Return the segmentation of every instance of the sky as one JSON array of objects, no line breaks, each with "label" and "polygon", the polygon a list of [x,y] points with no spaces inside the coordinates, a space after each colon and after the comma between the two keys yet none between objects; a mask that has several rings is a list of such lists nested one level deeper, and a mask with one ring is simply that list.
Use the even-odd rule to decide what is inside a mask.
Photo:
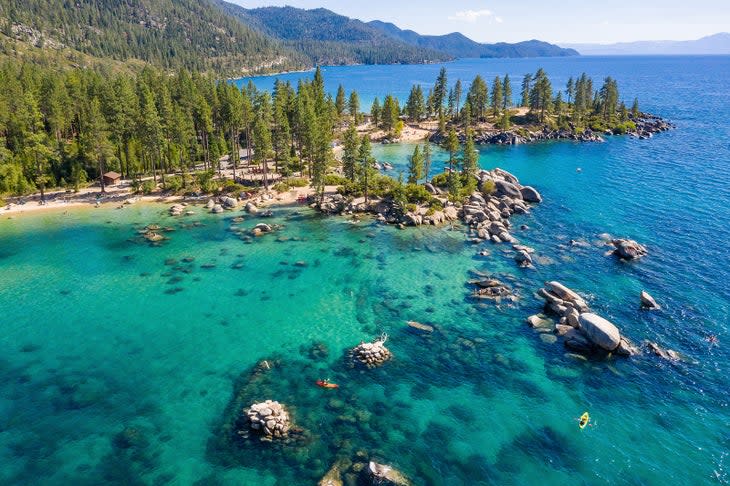
[{"label": "sky", "polygon": [[643,40],[689,40],[720,32],[730,31],[730,0],[631,0],[620,2],[588,0],[417,0],[228,0],[248,8],[289,5],[301,8],[327,8],[337,13],[367,21],[375,19],[394,23],[401,28],[414,30],[419,33],[437,35],[458,31],[479,42],[515,42],[534,38],[555,43],[607,43]]}]

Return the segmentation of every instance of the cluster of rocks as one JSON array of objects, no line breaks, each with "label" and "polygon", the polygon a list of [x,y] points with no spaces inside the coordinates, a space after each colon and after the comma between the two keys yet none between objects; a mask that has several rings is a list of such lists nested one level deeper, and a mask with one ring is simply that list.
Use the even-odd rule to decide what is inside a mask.
[{"label": "cluster of rocks", "polygon": [[238,199],[228,196],[220,196],[217,200],[213,199],[209,199],[205,207],[211,212],[215,214],[221,213],[227,210],[235,210],[238,206]]},{"label": "cluster of rocks", "polygon": [[[515,176],[504,170],[497,168],[490,171],[480,171],[478,175],[479,182],[482,192],[476,192],[471,195],[467,203],[462,206],[461,213],[462,220],[469,226],[476,241],[489,240],[495,243],[509,242],[514,244],[518,242],[510,233],[511,226],[510,217],[514,214],[529,214],[529,204],[542,202],[542,198],[537,190],[529,186],[522,186]],[[527,246],[516,250],[523,255],[521,260],[532,264]]]},{"label": "cluster of rocks", "polygon": [[642,114],[636,118],[630,115],[630,119],[635,123],[636,127],[635,131],[631,132],[631,135],[643,139],[651,138],[653,134],[667,131],[674,128],[674,125],[657,116],[649,114]]},{"label": "cluster of rocks", "polygon": [[[514,145],[551,140],[571,140],[585,142],[601,142],[605,140],[598,134],[589,129],[580,132],[564,129],[556,130],[545,127],[541,130],[531,131],[525,129],[517,130],[487,130],[479,132],[474,136],[474,143],[481,145]],[[431,142],[439,144],[444,140],[444,136],[439,133],[434,133],[430,138]],[[466,137],[463,132],[457,135],[461,143],[465,143]]]},{"label": "cluster of rocks", "polygon": [[[622,335],[619,330],[613,323],[594,313],[590,312],[589,306],[580,295],[558,282],[553,281],[546,283],[544,288],[538,290],[538,295],[544,299],[547,310],[559,316],[559,322],[555,327],[555,333],[563,337],[565,346],[572,350],[585,353],[599,352],[613,352],[620,355],[630,356],[638,353],[636,347]],[[539,316],[530,316],[527,321],[531,326],[536,327],[545,321]]]},{"label": "cluster of rocks", "polygon": [[[458,211],[456,207],[444,199],[442,202],[447,206],[442,210],[435,210],[429,207],[417,206],[415,210],[405,211],[391,199],[371,198],[366,202],[364,197],[348,198],[340,194],[326,195],[320,203],[312,203],[311,206],[327,214],[345,214],[368,213],[376,215],[378,220],[383,223],[406,226],[435,225],[440,225],[450,221],[458,220]],[[426,184],[427,191],[430,185],[432,195],[441,193],[430,184]]]},{"label": "cluster of rocks", "polygon": [[191,215],[195,213],[191,210],[187,209],[187,203],[183,202],[181,203],[177,203],[169,208],[169,212],[170,216],[176,217],[180,216],[184,214],[187,215]]},{"label": "cluster of rocks", "polygon": [[354,362],[368,368],[374,368],[382,365],[392,358],[392,354],[385,346],[386,337],[382,337],[372,342],[363,342],[351,350],[351,355]]},{"label": "cluster of rocks", "polygon": [[256,403],[244,410],[244,414],[247,416],[249,424],[251,430],[261,435],[262,440],[286,437],[291,427],[291,421],[289,413],[283,405],[276,401],[267,400],[264,402]]},{"label": "cluster of rocks", "polygon": [[613,239],[609,243],[615,248],[612,253],[621,259],[626,260],[631,260],[640,258],[648,254],[646,247],[633,240],[627,239]]},{"label": "cluster of rocks", "polygon": [[[494,129],[477,132],[474,136],[474,143],[482,145],[514,145],[551,140],[570,140],[584,142],[604,142],[602,135],[590,129],[579,131],[572,129],[554,129],[543,127],[533,131],[523,128],[504,130]],[[658,116],[643,113],[636,117],[629,115],[629,119],[636,125],[635,129],[626,133],[644,139],[651,138],[653,134],[673,129],[674,125]],[[432,143],[441,144],[447,135],[436,132],[429,139]],[[623,128],[608,129],[602,134],[607,135],[618,135],[623,133]],[[464,131],[457,133],[460,142],[465,144],[466,138]]]}]

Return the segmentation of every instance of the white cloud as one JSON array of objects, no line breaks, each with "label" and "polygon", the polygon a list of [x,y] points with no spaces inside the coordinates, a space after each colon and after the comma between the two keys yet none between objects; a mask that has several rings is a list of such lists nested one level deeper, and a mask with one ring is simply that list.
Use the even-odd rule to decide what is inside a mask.
[{"label": "white cloud", "polygon": [[503,21],[502,17],[497,16],[491,11],[487,9],[482,9],[480,10],[472,10],[458,11],[453,15],[448,17],[449,20],[454,21],[458,21],[471,23],[475,23],[481,19],[485,19],[490,22],[502,23]]}]

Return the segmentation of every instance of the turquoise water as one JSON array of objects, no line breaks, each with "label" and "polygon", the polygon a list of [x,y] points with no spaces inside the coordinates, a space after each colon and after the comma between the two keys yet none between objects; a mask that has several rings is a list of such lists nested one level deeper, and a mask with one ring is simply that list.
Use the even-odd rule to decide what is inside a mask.
[{"label": "turquoise water", "polygon": [[[361,452],[397,466],[419,484],[727,484],[729,431],[728,386],[730,292],[727,242],[730,238],[730,189],[727,183],[730,125],[722,116],[730,105],[730,58],[589,58],[552,60],[460,61],[463,72],[524,72],[544,63],[549,73],[613,74],[629,92],[641,93],[644,109],[666,116],[679,128],[645,141],[612,137],[602,144],[555,143],[482,149],[481,166],[505,168],[541,191],[546,201],[513,223],[531,228],[514,234],[539,252],[535,270],[520,270],[500,246],[486,245],[492,255],[481,258],[460,227],[396,230],[364,219],[359,225],[296,208],[277,208],[272,222],[283,226],[274,234],[249,240],[240,235],[261,220],[251,216],[234,223],[235,213],[172,218],[158,205],[26,215],[0,222],[0,464],[1,484],[163,484],[238,485],[315,484],[338,456]],[[615,322],[634,342],[650,339],[687,356],[684,362],[670,363],[649,355],[606,362],[575,360],[558,344],[545,343],[523,320],[542,306],[533,294],[545,280],[558,279],[588,296],[593,308]],[[234,440],[230,428],[242,406],[265,397],[286,402],[307,437],[304,445],[284,449],[256,447]],[[496,275],[512,284],[521,298],[515,307],[474,304],[465,283],[472,268]],[[350,347],[387,331],[394,361],[366,374],[346,367],[342,356]],[[604,256],[604,246],[569,247],[570,238],[593,243],[601,232],[633,238],[649,246],[650,256],[626,265]],[[435,66],[368,67],[372,76],[399,79],[393,90],[405,91],[411,78],[431,79]],[[402,170],[413,145],[375,146],[375,155]],[[175,228],[159,248],[140,240],[136,231],[151,223]],[[664,307],[651,314],[638,310],[638,292],[647,289]],[[404,330],[407,319],[436,324],[432,338]],[[328,73],[363,83],[360,68],[328,68]],[[342,385],[338,391],[323,391],[312,384],[324,376]],[[596,425],[579,432],[576,420],[587,409]],[[253,366],[267,358],[273,370],[252,376]],[[718,335],[719,346],[709,347],[709,335]],[[437,151],[435,169],[445,157]]]}]

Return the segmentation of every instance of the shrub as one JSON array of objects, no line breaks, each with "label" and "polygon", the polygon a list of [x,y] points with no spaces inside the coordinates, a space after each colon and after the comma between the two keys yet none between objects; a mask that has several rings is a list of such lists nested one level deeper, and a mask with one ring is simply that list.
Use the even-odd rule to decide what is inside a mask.
[{"label": "shrub", "polygon": [[324,184],[327,186],[338,186],[345,185],[348,181],[346,178],[337,174],[326,174],[324,180]]},{"label": "shrub", "polygon": [[285,182],[291,187],[306,187],[309,183],[307,179],[303,178],[288,178]]},{"label": "shrub", "polygon": [[410,183],[405,185],[405,197],[408,202],[417,204],[429,202],[432,198],[430,193],[426,190],[424,186]]},{"label": "shrub", "polygon": [[441,200],[436,198],[432,198],[430,202],[430,208],[434,210],[443,210],[444,208],[443,204]]},{"label": "shrub", "polygon": [[446,172],[442,172],[444,173],[438,174],[431,179],[432,186],[433,185],[437,187],[444,188],[448,186],[448,173]]},{"label": "shrub", "polygon": [[411,212],[415,212],[418,208],[416,204],[412,204],[412,203],[406,205],[406,211]]},{"label": "shrub", "polygon": [[141,188],[143,194],[147,195],[153,192],[156,188],[156,183],[152,180],[147,180],[142,183]]},{"label": "shrub", "polygon": [[612,130],[614,134],[625,134],[628,132],[635,131],[636,127],[635,123],[631,121],[627,121],[627,122],[619,124],[612,129],[614,130]]},{"label": "shrub", "polygon": [[487,179],[482,183],[481,188],[482,193],[486,195],[492,195],[495,191],[496,193],[496,183],[491,179]]},{"label": "shrub", "polygon": [[183,181],[182,177],[178,176],[171,176],[166,178],[164,186],[165,186],[165,189],[175,193],[179,192],[183,186]]},{"label": "shrub", "polygon": [[242,192],[246,190],[246,188],[232,180],[225,180],[221,188],[221,192],[230,194],[231,193],[238,193]]},{"label": "shrub", "polygon": [[276,184],[273,187],[274,190],[281,193],[286,192],[290,190],[290,186],[285,182],[280,182]]}]

